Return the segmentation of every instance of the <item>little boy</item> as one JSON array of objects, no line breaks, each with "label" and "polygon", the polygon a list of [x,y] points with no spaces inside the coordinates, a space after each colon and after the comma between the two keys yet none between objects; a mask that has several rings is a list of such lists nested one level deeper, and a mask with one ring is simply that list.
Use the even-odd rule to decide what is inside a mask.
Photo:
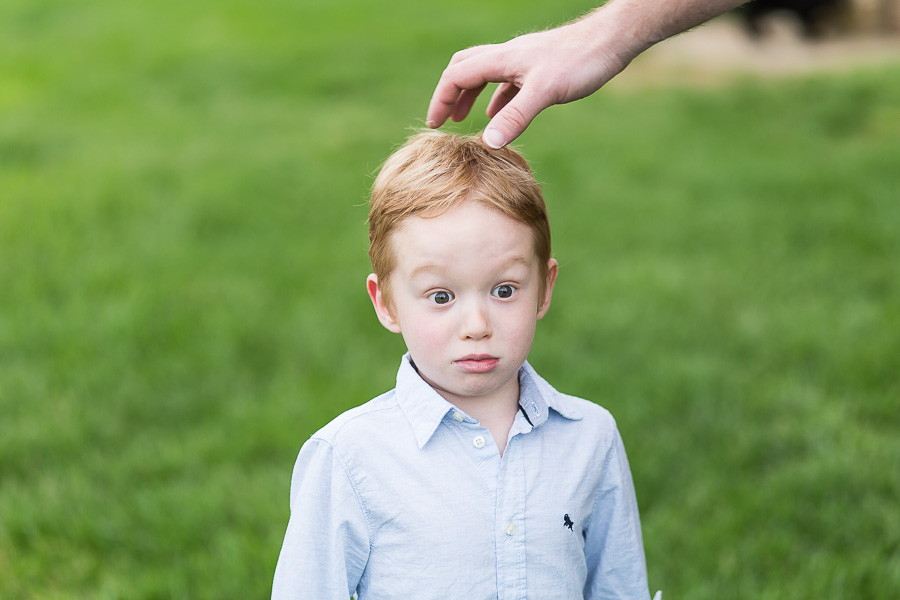
[{"label": "little boy", "polygon": [[598,405],[557,392],[526,363],[537,323],[548,310],[559,264],[550,256],[550,231],[542,193],[525,160],[512,149],[489,150],[477,139],[432,132],[418,134],[387,160],[373,186],[369,219],[370,255],[374,272],[367,278],[367,290],[381,324],[402,336],[409,352],[401,359],[396,388],[334,419],[301,447],[291,483],[291,515],[274,578],[273,599],[345,600],[355,592],[360,600],[459,600],[649,598],[638,511],[625,451],[611,415]]}]

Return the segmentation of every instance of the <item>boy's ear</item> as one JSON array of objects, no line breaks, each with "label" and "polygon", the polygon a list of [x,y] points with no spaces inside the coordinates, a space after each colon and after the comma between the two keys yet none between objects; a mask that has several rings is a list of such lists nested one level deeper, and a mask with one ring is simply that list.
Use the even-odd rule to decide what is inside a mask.
[{"label": "boy's ear", "polygon": [[366,281],[368,294],[372,302],[379,320],[385,328],[394,333],[400,333],[400,327],[389,306],[385,303],[378,281],[377,275],[373,273],[368,276]]},{"label": "boy's ear", "polygon": [[558,273],[558,263],[555,259],[551,258],[548,262],[547,279],[543,302],[538,309],[537,319],[541,319],[548,311],[551,301],[553,290]]}]

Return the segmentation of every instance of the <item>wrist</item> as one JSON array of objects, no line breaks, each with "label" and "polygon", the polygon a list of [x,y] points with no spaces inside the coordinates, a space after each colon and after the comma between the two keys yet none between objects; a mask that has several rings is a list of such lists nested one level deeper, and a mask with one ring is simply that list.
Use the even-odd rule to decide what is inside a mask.
[{"label": "wrist", "polygon": [[631,3],[625,2],[610,1],[588,14],[572,26],[584,27],[586,41],[594,52],[614,56],[623,67],[627,65],[636,57],[662,39],[652,35],[647,23],[645,14],[633,9]]}]

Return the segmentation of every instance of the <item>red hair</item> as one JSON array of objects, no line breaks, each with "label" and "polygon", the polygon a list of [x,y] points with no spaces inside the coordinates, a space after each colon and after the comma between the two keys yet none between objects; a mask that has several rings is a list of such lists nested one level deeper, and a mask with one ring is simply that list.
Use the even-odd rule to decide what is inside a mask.
[{"label": "red hair", "polygon": [[460,136],[434,131],[426,131],[414,135],[385,161],[372,187],[368,222],[369,228],[369,254],[385,303],[390,306],[390,276],[396,264],[396,257],[391,247],[391,235],[403,220],[410,217],[435,217],[466,201],[476,201],[530,227],[533,234],[534,250],[540,269],[540,298],[544,298],[551,250],[549,220],[541,189],[524,157],[508,146],[496,151],[486,147],[479,136]]}]

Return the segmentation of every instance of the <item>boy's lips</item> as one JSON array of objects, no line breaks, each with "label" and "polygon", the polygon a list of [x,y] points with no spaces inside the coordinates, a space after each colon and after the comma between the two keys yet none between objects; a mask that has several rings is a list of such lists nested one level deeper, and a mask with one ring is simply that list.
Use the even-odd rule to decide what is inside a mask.
[{"label": "boy's lips", "polygon": [[495,357],[487,355],[469,355],[455,361],[453,363],[466,372],[475,373],[484,373],[493,370],[499,363],[499,359]]}]

